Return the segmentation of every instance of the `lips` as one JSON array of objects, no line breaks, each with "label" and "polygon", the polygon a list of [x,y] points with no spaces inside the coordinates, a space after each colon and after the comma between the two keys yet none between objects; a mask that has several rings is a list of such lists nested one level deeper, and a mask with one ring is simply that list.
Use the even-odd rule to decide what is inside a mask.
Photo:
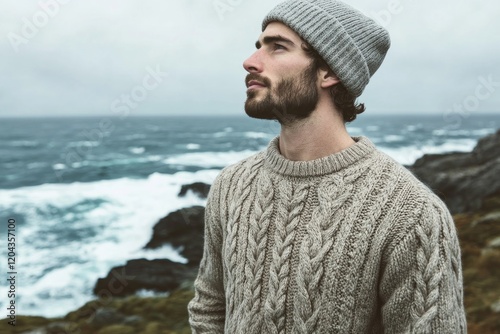
[{"label": "lips", "polygon": [[264,84],[256,80],[251,80],[247,82],[247,88],[250,89],[260,88],[267,87]]}]

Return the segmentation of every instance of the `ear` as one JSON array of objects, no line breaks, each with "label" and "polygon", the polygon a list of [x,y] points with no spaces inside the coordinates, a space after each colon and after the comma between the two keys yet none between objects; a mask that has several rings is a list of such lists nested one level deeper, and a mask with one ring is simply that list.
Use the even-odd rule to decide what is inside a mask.
[{"label": "ear", "polygon": [[328,88],[340,82],[340,80],[332,71],[328,69],[328,70],[320,68],[318,72],[320,83],[321,88]]}]

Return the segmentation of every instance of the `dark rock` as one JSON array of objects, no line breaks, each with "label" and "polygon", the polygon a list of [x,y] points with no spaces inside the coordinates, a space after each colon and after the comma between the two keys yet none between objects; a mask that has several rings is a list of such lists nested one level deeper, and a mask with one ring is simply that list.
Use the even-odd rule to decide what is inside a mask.
[{"label": "dark rock", "polygon": [[480,164],[486,162],[491,161],[500,157],[500,145],[499,147],[500,139],[500,128],[495,134],[482,138],[478,142],[478,143],[472,152],[476,162]]},{"label": "dark rock", "polygon": [[169,292],[175,290],[187,280],[192,281],[196,276],[198,268],[196,267],[174,262],[164,259],[149,260],[143,259],[129,260],[125,266],[120,266],[113,268],[105,278],[98,279],[93,291],[95,295],[108,297],[111,296],[124,296],[133,294],[139,290],[144,289],[159,292]]},{"label": "dark rock", "polygon": [[143,317],[142,317],[138,315],[133,315],[125,318],[123,322],[124,325],[136,326],[142,322],[143,321],[144,321]]},{"label": "dark rock", "polygon": [[122,314],[115,310],[110,308],[100,308],[95,311],[93,316],[89,320],[90,324],[96,327],[103,327],[109,325],[122,323],[126,317]]},{"label": "dark rock", "polygon": [[189,190],[196,194],[201,198],[207,198],[210,189],[210,185],[200,182],[196,182],[191,184],[182,186],[178,196],[185,196]]},{"label": "dark rock", "polygon": [[439,196],[443,199],[453,214],[478,210],[482,205],[483,199],[500,193],[500,147],[500,129],[495,134],[482,138],[471,153],[452,153],[437,155],[425,155],[416,161],[414,165],[409,168],[420,180],[426,184]]},{"label": "dark rock", "polygon": [[157,248],[167,243],[171,244],[174,247],[182,247],[180,254],[186,258],[190,264],[198,265],[203,254],[204,217],[204,207],[200,206],[195,206],[188,208],[184,208],[169,214],[158,222],[153,229],[153,235],[151,239],[144,248]]},{"label": "dark rock", "polygon": [[[70,333],[75,332],[76,326],[74,323],[62,322],[55,322],[48,324],[45,329],[40,329],[40,334],[55,334]],[[36,333],[38,332],[33,332]]]},{"label": "dark rock", "polygon": [[96,334],[137,334],[137,332],[133,327],[125,325],[117,324],[113,325],[107,326],[99,330]]}]

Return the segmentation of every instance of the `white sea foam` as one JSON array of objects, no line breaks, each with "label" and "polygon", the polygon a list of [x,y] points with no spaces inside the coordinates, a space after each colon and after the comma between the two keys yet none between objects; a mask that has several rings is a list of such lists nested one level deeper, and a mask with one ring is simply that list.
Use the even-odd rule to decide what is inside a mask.
[{"label": "white sea foam", "polygon": [[55,170],[59,170],[66,169],[67,167],[66,165],[61,163],[56,163],[58,164],[55,164],[51,167]]},{"label": "white sea foam", "polygon": [[495,132],[495,128],[486,128],[482,129],[471,130],[463,129],[452,130],[446,129],[437,129],[433,131],[433,135],[437,136],[450,137],[464,137],[477,136],[481,137],[486,136]]},{"label": "white sea foam", "polygon": [[163,292],[161,293],[145,289],[141,289],[136,292],[136,295],[142,298],[157,297],[167,297],[171,294],[170,293],[166,292]]},{"label": "white sea foam", "polygon": [[245,131],[244,136],[248,138],[257,139],[261,138],[270,139],[274,137],[276,135],[267,133],[259,132],[253,132],[249,131],[251,132],[246,132]]},{"label": "white sea foam", "polygon": [[228,135],[234,131],[232,127],[227,127],[222,130],[224,131],[212,133],[208,134],[204,134],[200,135],[201,137],[212,138],[219,138],[228,136]]},{"label": "white sea foam", "polygon": [[147,160],[151,162],[154,162],[159,161],[163,159],[163,157],[159,155],[151,155],[147,157]]},{"label": "white sea foam", "polygon": [[207,168],[221,168],[231,164],[235,163],[252,155],[258,152],[256,151],[245,150],[237,152],[233,151],[227,152],[214,152],[192,153],[183,154],[171,156],[163,161],[166,164],[172,165],[191,166],[195,166]]},{"label": "white sea foam", "polygon": [[133,154],[141,154],[145,152],[145,148],[143,147],[133,147],[129,148],[129,151]]},{"label": "white sea foam", "polygon": [[[17,241],[20,291],[18,302],[20,314],[53,317],[61,316],[77,308],[94,297],[90,294],[97,279],[106,275],[112,267],[125,264],[130,259],[144,258],[148,259],[165,258],[180,262],[186,262],[172,247],[168,246],[153,250],[144,250],[143,246],[148,242],[152,234],[152,228],[156,222],[170,212],[193,205],[204,205],[206,201],[191,194],[181,197],[177,196],[182,185],[194,182],[212,183],[219,170],[211,169],[194,173],[184,172],[168,175],[155,173],[146,179],[130,179],[126,178],[85,183],[51,184],[0,191],[0,211],[16,212],[24,215],[24,219],[19,217]],[[1,280],[0,291],[6,291],[6,281]],[[5,301],[1,298],[0,309],[6,307]],[[0,253],[4,259],[7,252],[2,248]]]},{"label": "white sea foam", "polygon": [[[155,155],[148,156],[129,158],[120,158],[104,160],[99,161],[87,160],[78,161],[71,164],[71,168],[79,168],[88,166],[95,167],[107,167],[123,165],[128,165],[144,163],[153,162],[159,161],[165,158],[165,156]],[[56,167],[61,168],[63,164],[57,164],[53,166],[53,169],[56,169]]]},{"label": "white sea foam", "polygon": [[419,124],[415,125],[408,125],[406,126],[406,130],[410,132],[413,132],[421,128],[422,126]]},{"label": "white sea foam", "polygon": [[69,142],[67,145],[67,147],[71,148],[78,147],[96,147],[100,145],[100,142],[96,141],[78,141],[74,142]]},{"label": "white sea foam", "polygon": [[227,136],[229,132],[217,132],[215,133],[214,133],[208,136],[209,137],[219,138]]},{"label": "white sea foam", "polygon": [[347,129],[350,135],[357,136],[364,134],[362,129],[358,127],[348,126]]},{"label": "white sea foam", "polygon": [[186,145],[186,148],[189,150],[195,150],[200,149],[201,146],[198,144],[192,143],[190,143]]},{"label": "white sea foam", "polygon": [[87,166],[91,163],[89,161],[85,160],[80,162],[75,162],[71,164],[71,167],[74,168],[80,168],[86,166]]},{"label": "white sea foam", "polygon": [[472,139],[457,139],[455,140],[450,140],[443,144],[439,145],[433,145],[429,144],[420,146],[407,146],[395,148],[384,147],[382,143],[378,146],[380,150],[386,153],[400,163],[406,165],[411,165],[419,158],[426,154],[438,154],[452,152],[470,152],[476,145],[477,141]]},{"label": "white sea foam", "polygon": [[398,135],[387,135],[385,136],[384,137],[384,141],[387,142],[398,142],[403,141],[406,139],[402,136]]},{"label": "white sea foam", "polygon": [[366,129],[369,131],[379,131],[379,126],[374,125],[370,125],[369,127],[368,125]]},{"label": "white sea foam", "polygon": [[496,129],[494,128],[486,128],[484,129],[472,130],[471,133],[472,134],[475,136],[479,136],[481,137],[486,136],[492,134],[496,132]]}]

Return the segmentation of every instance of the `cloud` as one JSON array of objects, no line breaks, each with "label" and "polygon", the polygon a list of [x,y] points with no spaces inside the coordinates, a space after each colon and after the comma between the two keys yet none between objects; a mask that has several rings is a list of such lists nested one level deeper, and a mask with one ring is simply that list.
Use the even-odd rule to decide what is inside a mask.
[{"label": "cloud", "polygon": [[[0,83],[0,116],[61,115],[110,115],[112,102],[141,83],[149,68],[160,66],[169,76],[130,113],[135,115],[204,114],[242,115],[245,96],[243,61],[254,51],[254,42],[259,36],[262,17],[280,1],[248,0],[193,1],[186,0],[160,1],[119,0],[99,1],[41,0],[37,1],[4,1],[0,15],[0,52],[4,60],[0,63],[3,79]],[[442,113],[474,95],[481,78],[491,77],[500,84],[500,44],[496,35],[500,25],[494,14],[500,12],[500,3],[484,0],[457,4],[451,0],[434,1],[394,0],[383,1],[351,0],[350,4],[378,20],[391,32],[392,45],[385,62],[375,75],[360,99],[372,112],[409,112]],[[474,108],[468,108],[475,112],[498,111],[500,104],[500,87],[495,87],[494,91]],[[22,36],[28,30],[26,21],[36,26],[31,38],[13,48],[12,35]]]}]

